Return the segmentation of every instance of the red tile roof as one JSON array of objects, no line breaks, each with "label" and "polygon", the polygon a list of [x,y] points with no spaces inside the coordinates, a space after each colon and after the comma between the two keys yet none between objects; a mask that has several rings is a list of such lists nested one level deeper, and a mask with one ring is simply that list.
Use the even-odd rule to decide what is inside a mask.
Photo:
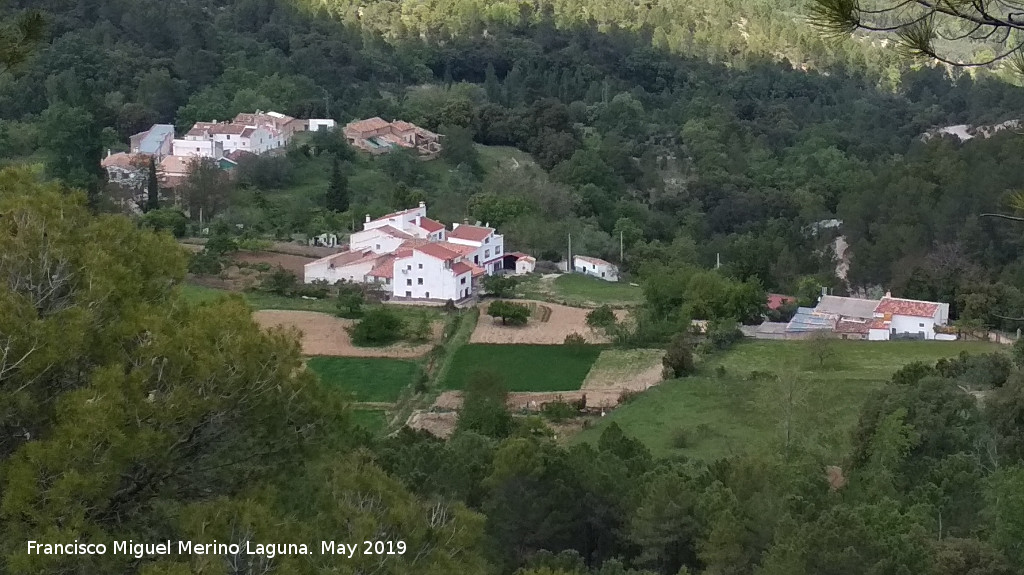
[{"label": "red tile roof", "polygon": [[779,294],[771,293],[767,296],[768,301],[767,306],[769,310],[776,310],[788,303],[792,303],[797,301],[796,297]]},{"label": "red tile roof", "polygon": [[841,334],[867,334],[871,326],[872,322],[847,319],[843,318],[838,321],[835,326],[834,331]]},{"label": "red tile roof", "polygon": [[875,314],[888,314],[919,317],[933,317],[939,308],[939,303],[898,298],[884,297],[875,309]]},{"label": "red tile roof", "polygon": [[574,257],[585,262],[590,263],[596,265],[601,265],[603,266],[616,267],[612,264],[602,259],[586,256],[582,256],[578,255]]},{"label": "red tile roof", "polygon": [[419,220],[419,227],[425,230],[429,233],[433,233],[444,229],[446,227],[440,223],[429,218],[424,217]]},{"label": "red tile roof", "polygon": [[117,167],[125,169],[137,169],[148,168],[149,154],[131,154],[120,152],[105,157],[101,162],[101,166],[105,168],[110,167]]},{"label": "red tile roof", "polygon": [[395,120],[391,125],[393,131],[402,132],[406,132],[416,130],[417,126],[411,123],[399,120]]},{"label": "red tile roof", "polygon": [[474,270],[472,266],[464,262],[457,262],[452,265],[452,270],[456,276],[461,275],[466,273],[470,273]]},{"label": "red tile roof", "polygon": [[453,238],[481,242],[495,231],[493,228],[469,225],[460,225],[448,233],[448,237]]},{"label": "red tile roof", "polygon": [[352,122],[343,127],[345,131],[365,132],[374,131],[383,128],[388,127],[389,123],[379,117],[375,117],[371,118]]},{"label": "red tile roof", "polygon": [[464,256],[472,254],[478,248],[461,244],[457,244],[449,242],[437,242],[437,244],[447,249],[455,252]]},{"label": "red tile roof", "polygon": [[384,232],[393,237],[404,239],[412,239],[413,236],[405,232],[394,227],[389,225],[385,225],[374,229]]},{"label": "red tile roof", "polygon": [[452,260],[462,255],[436,243],[428,243],[415,248],[415,250],[437,259],[446,260]]},{"label": "red tile roof", "polygon": [[888,330],[891,323],[883,318],[874,318],[869,325],[869,329],[883,329]]},{"label": "red tile roof", "polygon": [[368,276],[391,279],[394,275],[394,263],[397,255],[387,255],[380,258],[376,266],[367,274]]}]

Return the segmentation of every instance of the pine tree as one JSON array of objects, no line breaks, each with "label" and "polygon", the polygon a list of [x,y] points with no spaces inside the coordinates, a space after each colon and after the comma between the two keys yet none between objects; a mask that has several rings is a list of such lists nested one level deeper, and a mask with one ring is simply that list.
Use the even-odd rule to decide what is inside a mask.
[{"label": "pine tree", "polygon": [[159,209],[159,189],[155,159],[150,156],[149,165],[149,171],[147,189],[147,200],[144,208],[144,212]]},{"label": "pine tree", "polygon": [[493,103],[503,103],[504,99],[502,95],[502,90],[500,82],[497,77],[493,63],[488,63],[485,72],[485,89],[488,99]]},{"label": "pine tree", "polygon": [[326,209],[336,212],[344,212],[348,210],[349,206],[349,201],[347,184],[347,180],[342,172],[338,158],[336,156],[333,160],[331,177],[328,186],[326,194]]}]

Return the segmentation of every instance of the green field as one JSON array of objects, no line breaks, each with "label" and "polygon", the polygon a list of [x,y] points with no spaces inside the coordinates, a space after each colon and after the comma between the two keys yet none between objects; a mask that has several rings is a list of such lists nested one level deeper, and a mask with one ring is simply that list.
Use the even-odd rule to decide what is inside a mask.
[{"label": "green field", "polygon": [[365,428],[366,430],[375,435],[379,434],[387,428],[387,419],[386,414],[383,410],[367,409],[369,410],[355,409],[350,412],[352,423],[357,426]]},{"label": "green field", "polygon": [[569,305],[589,307],[606,304],[614,306],[629,306],[641,304],[644,300],[641,288],[625,282],[610,282],[580,274],[562,274],[553,279],[542,279],[539,275],[530,276],[519,287],[517,291],[527,299],[549,300],[557,302],[563,302]]},{"label": "green field", "polygon": [[381,358],[314,357],[308,360],[308,367],[320,376],[321,380],[327,385],[350,393],[359,402],[396,402],[404,389],[413,383],[418,367],[413,361]]},{"label": "green field", "polygon": [[462,389],[473,371],[493,371],[501,376],[508,391],[518,392],[533,391],[567,391],[579,389],[588,372],[602,350],[602,346],[588,345],[577,348],[559,345],[469,344],[460,348],[452,359],[443,387],[450,389]]},{"label": "green field", "polygon": [[[574,440],[595,442],[606,425],[616,421],[628,435],[638,438],[659,456],[682,455],[707,460],[758,449],[778,449],[784,442],[787,426],[792,441],[813,445],[836,457],[848,447],[849,433],[858,418],[860,407],[870,392],[882,386],[892,373],[902,366],[915,361],[934,363],[938,358],[954,356],[963,351],[975,353],[998,351],[1006,347],[982,342],[833,342],[835,355],[822,366],[809,342],[787,341],[742,342],[736,348],[710,360],[695,377],[669,381],[651,389],[597,421],[595,425],[579,434]],[[780,377],[776,380],[751,378],[751,371],[772,372]]]}]

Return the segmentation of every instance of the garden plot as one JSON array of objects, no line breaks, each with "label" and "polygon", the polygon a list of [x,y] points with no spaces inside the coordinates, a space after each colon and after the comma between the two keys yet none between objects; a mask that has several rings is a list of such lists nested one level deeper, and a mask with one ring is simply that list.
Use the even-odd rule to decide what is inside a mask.
[{"label": "garden plot", "polygon": [[[433,343],[415,345],[404,343],[400,343],[384,347],[362,347],[353,345],[347,329],[356,323],[356,320],[338,318],[325,313],[306,311],[263,310],[253,312],[253,319],[264,328],[278,327],[297,328],[301,333],[302,354],[314,356],[370,357],[415,358],[425,354],[432,348]],[[434,322],[434,341],[439,340],[443,329],[441,322]]]},{"label": "garden plot", "polygon": [[586,317],[590,310],[527,300],[512,300],[531,307],[532,313],[526,326],[513,326],[503,325],[500,318],[493,318],[485,314],[489,301],[481,304],[481,317],[470,339],[470,343],[511,344],[562,344],[567,336],[574,333],[582,335],[588,343],[608,343],[609,339],[601,332],[590,328],[586,323]]}]

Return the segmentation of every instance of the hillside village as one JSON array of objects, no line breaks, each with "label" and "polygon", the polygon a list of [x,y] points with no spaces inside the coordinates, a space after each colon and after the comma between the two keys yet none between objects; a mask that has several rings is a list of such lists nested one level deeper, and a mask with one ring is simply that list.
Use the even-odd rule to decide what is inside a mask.
[{"label": "hillside village", "polygon": [[[8,0],[0,9],[0,476],[0,574],[573,575],[1024,575],[1024,170],[1020,169],[1023,51],[999,31],[1021,27],[1011,5],[844,4],[829,0],[421,1],[178,0],[174,2]],[[176,540],[207,552],[164,553]],[[962,27],[973,40],[943,39]]]}]

